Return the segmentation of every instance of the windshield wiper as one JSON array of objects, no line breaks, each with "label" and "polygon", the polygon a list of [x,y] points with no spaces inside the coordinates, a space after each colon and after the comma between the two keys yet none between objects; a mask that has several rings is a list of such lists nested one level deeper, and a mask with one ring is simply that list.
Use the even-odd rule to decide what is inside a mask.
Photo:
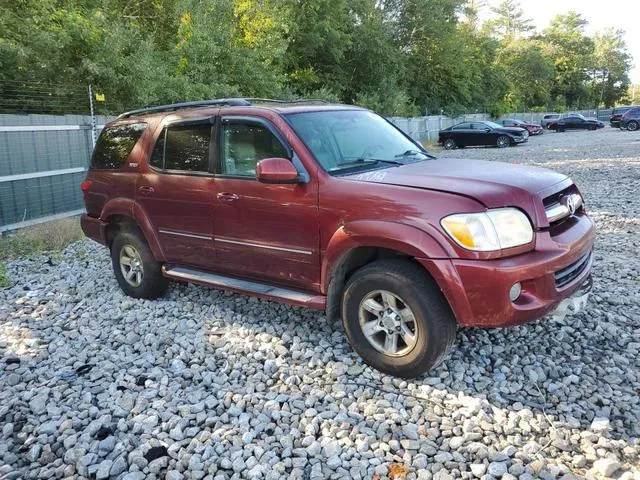
[{"label": "windshield wiper", "polygon": [[404,163],[399,161],[393,160],[376,159],[370,158],[361,158],[363,157],[351,161],[338,164],[339,167],[346,166],[362,164],[367,164],[384,163],[394,165],[405,165]]},{"label": "windshield wiper", "polygon": [[431,157],[432,156],[426,153],[426,152],[418,150],[410,149],[401,154],[395,155],[394,158],[408,157],[410,156],[423,155],[427,157]]}]

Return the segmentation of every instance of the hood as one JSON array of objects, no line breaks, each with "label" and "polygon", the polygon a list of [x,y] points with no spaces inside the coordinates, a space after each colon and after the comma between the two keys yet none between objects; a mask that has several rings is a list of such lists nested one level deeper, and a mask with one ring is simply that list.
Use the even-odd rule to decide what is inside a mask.
[{"label": "hood", "polygon": [[434,159],[382,170],[371,171],[343,177],[353,180],[440,191],[461,195],[477,200],[488,208],[496,208],[508,206],[515,206],[525,210],[539,226],[545,223],[541,218],[544,214],[542,199],[571,185],[571,180],[565,175],[543,168],[489,161],[454,159]]}]

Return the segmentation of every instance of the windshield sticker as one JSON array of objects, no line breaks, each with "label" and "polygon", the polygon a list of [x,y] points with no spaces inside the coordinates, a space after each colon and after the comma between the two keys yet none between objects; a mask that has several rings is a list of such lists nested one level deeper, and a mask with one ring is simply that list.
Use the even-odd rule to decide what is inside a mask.
[{"label": "windshield sticker", "polygon": [[388,171],[372,171],[370,172],[366,172],[353,176],[354,179],[365,181],[380,182],[384,180],[387,175]]}]

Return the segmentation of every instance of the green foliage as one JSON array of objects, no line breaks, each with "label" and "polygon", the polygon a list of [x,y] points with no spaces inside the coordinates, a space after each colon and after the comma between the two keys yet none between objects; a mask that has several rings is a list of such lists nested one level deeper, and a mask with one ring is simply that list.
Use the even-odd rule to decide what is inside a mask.
[{"label": "green foliage", "polygon": [[0,261],[0,288],[6,288],[10,286],[11,284],[10,278],[7,271],[6,267],[2,261]]},{"label": "green foliage", "polygon": [[0,4],[0,111],[58,113],[86,111],[86,85],[106,95],[106,102],[99,104],[98,113],[114,113],[146,105],[226,96],[247,96],[291,98],[314,97],[363,105],[388,115],[485,111],[495,115],[518,109],[557,109],[613,105],[626,95],[631,60],[620,32],[612,30],[591,37],[585,34],[585,20],[575,11],[556,17],[542,33],[534,33],[529,20],[524,17],[519,0],[504,0],[492,9],[492,19],[480,25],[481,12],[490,8],[484,0],[165,0],[16,0]]}]

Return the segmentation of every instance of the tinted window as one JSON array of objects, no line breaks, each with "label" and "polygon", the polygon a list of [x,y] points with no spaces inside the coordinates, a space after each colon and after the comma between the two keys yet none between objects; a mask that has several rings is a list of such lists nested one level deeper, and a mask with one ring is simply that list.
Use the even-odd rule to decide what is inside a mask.
[{"label": "tinted window", "polygon": [[183,126],[169,127],[166,132],[166,139],[164,157],[164,169],[197,172],[207,172],[209,164],[209,147],[211,136],[211,123],[199,125],[187,125]]},{"label": "tinted window", "polygon": [[96,169],[115,169],[119,168],[123,165],[134,146],[146,128],[147,123],[136,123],[134,124],[124,124],[112,126],[105,128],[100,135],[93,153],[91,163],[91,168]]},{"label": "tinted window", "polygon": [[256,165],[261,160],[267,158],[288,158],[287,152],[278,139],[264,126],[248,123],[224,123],[222,133],[222,155],[221,170],[224,174],[244,176],[255,176]]},{"label": "tinted window", "polygon": [[453,127],[454,130],[470,129],[471,128],[471,124],[467,123],[463,123]]},{"label": "tinted window", "polygon": [[158,138],[155,145],[149,162],[151,166],[160,169],[164,169],[164,145],[166,129],[164,129]]}]

